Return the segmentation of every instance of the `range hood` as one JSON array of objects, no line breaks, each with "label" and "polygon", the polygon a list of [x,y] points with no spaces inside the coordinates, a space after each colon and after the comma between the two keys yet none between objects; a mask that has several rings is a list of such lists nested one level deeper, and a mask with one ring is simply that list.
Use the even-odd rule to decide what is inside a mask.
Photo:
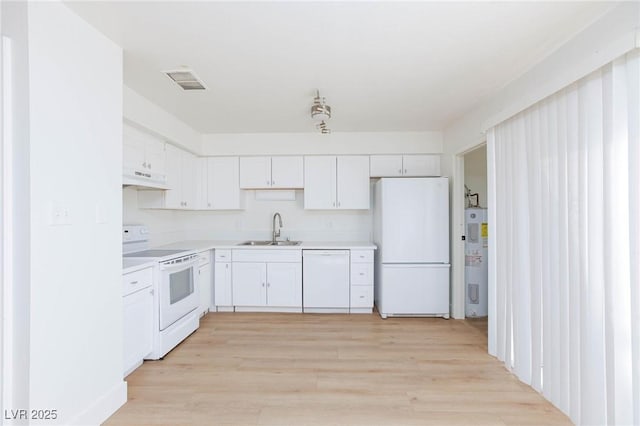
[{"label": "range hood", "polygon": [[158,175],[151,173],[134,170],[125,170],[123,174],[122,187],[131,187],[142,190],[165,190],[172,189],[166,182],[166,176],[162,175]]}]

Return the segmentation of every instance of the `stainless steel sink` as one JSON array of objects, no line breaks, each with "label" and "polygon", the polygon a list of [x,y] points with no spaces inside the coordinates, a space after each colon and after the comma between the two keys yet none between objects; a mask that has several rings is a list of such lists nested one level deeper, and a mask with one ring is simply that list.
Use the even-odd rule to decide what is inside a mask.
[{"label": "stainless steel sink", "polygon": [[301,241],[274,241],[276,242],[272,242],[268,245],[279,246],[296,246],[301,244]]},{"label": "stainless steel sink", "polygon": [[246,241],[238,244],[238,245],[245,246],[266,246],[271,245],[272,241],[259,241],[253,240],[251,241]]},{"label": "stainless steel sink", "polygon": [[254,240],[247,241],[237,244],[243,246],[296,246],[301,244],[301,241],[275,241]]}]

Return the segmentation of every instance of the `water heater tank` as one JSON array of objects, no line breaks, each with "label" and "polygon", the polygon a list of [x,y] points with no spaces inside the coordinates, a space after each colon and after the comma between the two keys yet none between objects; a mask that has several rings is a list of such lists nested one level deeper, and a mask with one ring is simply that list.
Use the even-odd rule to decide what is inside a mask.
[{"label": "water heater tank", "polygon": [[479,208],[467,208],[465,212],[465,287],[466,294],[465,303],[465,317],[486,317],[488,313],[488,266],[487,262],[488,248],[488,237],[487,210]]}]

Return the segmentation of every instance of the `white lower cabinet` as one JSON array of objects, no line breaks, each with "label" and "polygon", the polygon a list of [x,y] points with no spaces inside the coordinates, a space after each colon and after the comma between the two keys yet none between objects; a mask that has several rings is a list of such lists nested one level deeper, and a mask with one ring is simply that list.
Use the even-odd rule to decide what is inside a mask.
[{"label": "white lower cabinet", "polygon": [[154,301],[152,276],[152,269],[148,268],[143,270],[123,275],[124,296],[123,301],[123,377],[125,377],[142,364],[144,358],[152,351],[153,339],[153,305]]},{"label": "white lower cabinet", "polygon": [[373,276],[374,272],[373,255],[373,250],[351,250],[350,275],[350,313],[371,313],[373,309],[374,286],[374,281]]},{"label": "white lower cabinet", "polygon": [[200,298],[200,302],[199,311],[200,315],[205,315],[211,309],[212,289],[211,256],[211,251],[209,250],[198,253],[200,264],[199,262],[198,277],[198,282]]},{"label": "white lower cabinet", "polygon": [[233,296],[233,300],[234,306],[266,306],[266,264],[257,262],[237,263],[234,262],[232,266]]},{"label": "white lower cabinet", "polygon": [[267,263],[267,306],[278,307],[301,307],[302,303],[302,270],[300,262],[296,263]]},{"label": "white lower cabinet", "polygon": [[230,250],[214,250],[214,256],[215,260],[214,267],[214,293],[213,298],[216,311],[233,311],[232,294],[232,275],[231,252]]},{"label": "white lower cabinet", "polygon": [[232,294],[233,304],[236,310],[302,311],[302,270],[300,250],[266,250],[234,250],[232,256]]}]

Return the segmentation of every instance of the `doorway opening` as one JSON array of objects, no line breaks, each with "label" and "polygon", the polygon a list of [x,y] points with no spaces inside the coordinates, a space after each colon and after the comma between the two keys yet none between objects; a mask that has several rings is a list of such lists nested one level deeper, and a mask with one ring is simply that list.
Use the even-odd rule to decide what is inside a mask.
[{"label": "doorway opening", "polygon": [[465,317],[469,325],[479,330],[488,337],[488,248],[489,242],[487,190],[487,150],[486,143],[485,143],[463,154],[464,168],[464,240],[464,273]]}]

